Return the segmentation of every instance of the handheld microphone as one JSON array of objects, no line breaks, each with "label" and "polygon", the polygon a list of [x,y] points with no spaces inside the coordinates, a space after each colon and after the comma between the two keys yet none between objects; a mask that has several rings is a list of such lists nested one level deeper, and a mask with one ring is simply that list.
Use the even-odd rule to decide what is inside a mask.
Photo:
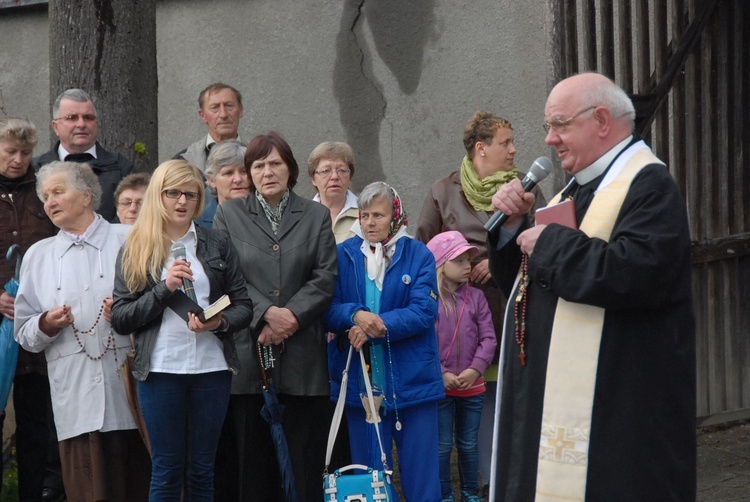
[{"label": "handheld microphone", "polygon": [[[525,192],[530,192],[534,187],[551,173],[553,166],[552,161],[547,157],[540,157],[535,160],[530,169],[522,181],[522,186]],[[492,215],[485,225],[485,229],[490,233],[495,233],[510,217],[506,214],[499,211]]]},{"label": "handheld microphone", "polygon": [[[175,242],[171,247],[171,252],[175,259],[180,259],[186,261],[186,250],[185,245],[179,242]],[[194,289],[192,281],[188,279],[183,277],[182,280],[183,284],[183,288],[186,295],[197,304],[197,300]]]}]

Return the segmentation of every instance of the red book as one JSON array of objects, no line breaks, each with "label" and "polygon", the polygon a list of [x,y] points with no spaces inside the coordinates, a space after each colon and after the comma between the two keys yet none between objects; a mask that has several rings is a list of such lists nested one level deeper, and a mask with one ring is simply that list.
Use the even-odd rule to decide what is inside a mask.
[{"label": "red book", "polygon": [[540,209],[536,209],[535,216],[536,225],[542,224],[547,225],[552,223],[556,223],[573,229],[577,229],[577,227],[574,204],[573,200],[568,199],[566,201]]}]

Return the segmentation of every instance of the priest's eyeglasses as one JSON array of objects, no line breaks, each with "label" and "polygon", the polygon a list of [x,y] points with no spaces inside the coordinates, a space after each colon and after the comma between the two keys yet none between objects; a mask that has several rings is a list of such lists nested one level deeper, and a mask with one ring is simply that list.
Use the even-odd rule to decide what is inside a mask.
[{"label": "priest's eyeglasses", "polygon": [[550,130],[552,130],[559,134],[564,132],[566,127],[576,118],[581,115],[587,112],[595,109],[599,105],[595,105],[587,108],[575,114],[567,119],[563,120],[554,120],[550,122],[545,121],[543,125],[545,132],[549,133]]},{"label": "priest's eyeglasses", "polygon": [[187,201],[196,201],[199,197],[199,193],[195,192],[185,192],[175,189],[163,189],[163,194],[167,197],[171,199],[180,199],[184,195]]}]

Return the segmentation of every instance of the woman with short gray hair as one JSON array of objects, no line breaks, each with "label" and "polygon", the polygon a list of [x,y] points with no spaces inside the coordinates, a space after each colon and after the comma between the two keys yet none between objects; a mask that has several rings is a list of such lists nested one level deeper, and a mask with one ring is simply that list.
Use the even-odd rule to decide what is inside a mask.
[{"label": "woman with short gray hair", "polygon": [[208,187],[210,191],[217,199],[219,204],[231,199],[244,197],[250,193],[249,188],[250,184],[247,169],[244,164],[244,159],[246,147],[236,140],[229,140],[217,144],[212,148],[207,160],[205,173],[208,180]]},{"label": "woman with short gray hair", "polygon": [[150,462],[129,407],[119,367],[130,348],[129,339],[113,331],[110,322],[116,256],[127,235],[129,227],[108,222],[95,212],[101,200],[101,187],[90,166],[73,162],[53,162],[44,166],[37,175],[37,192],[47,215],[60,230],[57,235],[37,242],[26,252],[21,271],[20,286],[15,305],[15,338],[27,351],[46,354],[54,418],[59,442],[64,485],[68,500],[147,500]]}]

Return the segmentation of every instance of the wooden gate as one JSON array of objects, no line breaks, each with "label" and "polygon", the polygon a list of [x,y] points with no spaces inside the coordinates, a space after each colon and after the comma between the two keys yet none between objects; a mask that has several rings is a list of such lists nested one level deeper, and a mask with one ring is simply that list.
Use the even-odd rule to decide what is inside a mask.
[{"label": "wooden gate", "polygon": [[667,163],[687,202],[693,246],[693,285],[697,332],[697,407],[700,426],[750,417],[750,297],[750,169],[744,169],[745,152],[750,153],[750,49],[750,0],[547,0],[548,89],[564,78],[583,71],[598,71],[612,78],[630,94],[636,106],[636,128],[659,157]]}]

